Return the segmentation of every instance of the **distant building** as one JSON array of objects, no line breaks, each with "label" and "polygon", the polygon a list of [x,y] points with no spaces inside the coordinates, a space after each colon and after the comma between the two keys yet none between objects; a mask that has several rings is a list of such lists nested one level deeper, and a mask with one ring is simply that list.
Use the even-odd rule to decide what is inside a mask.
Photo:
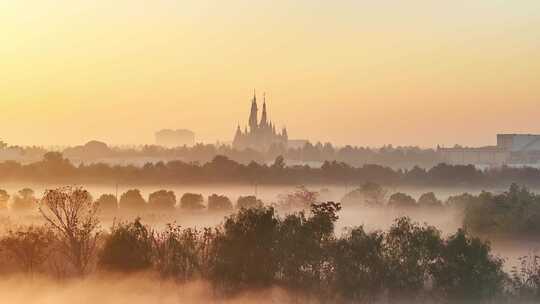
[{"label": "distant building", "polygon": [[540,135],[528,134],[497,134],[497,146],[491,146],[473,148],[456,146],[452,148],[443,148],[439,147],[438,151],[444,161],[450,164],[467,164],[493,166],[512,165],[532,165],[530,166],[540,165]]},{"label": "distant building", "polygon": [[185,129],[172,130],[168,129],[165,129],[160,131],[156,132],[155,136],[156,144],[162,146],[167,147],[190,146],[195,145],[195,133],[189,130]]},{"label": "distant building", "polygon": [[254,93],[251,105],[251,109],[249,119],[249,130],[246,126],[243,132],[238,124],[233,143],[233,147],[240,150],[248,148],[260,151],[266,151],[273,145],[277,145],[287,149],[288,141],[288,136],[287,129],[283,128],[281,132],[277,132],[274,124],[268,119],[266,103],[265,97],[263,97],[263,105],[262,114],[259,123],[258,114],[258,107],[256,97]]}]

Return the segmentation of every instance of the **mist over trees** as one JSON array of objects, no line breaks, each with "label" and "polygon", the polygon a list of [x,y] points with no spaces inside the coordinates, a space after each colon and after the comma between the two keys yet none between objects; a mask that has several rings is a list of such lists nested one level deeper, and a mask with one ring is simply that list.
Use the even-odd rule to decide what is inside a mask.
[{"label": "mist over trees", "polygon": [[0,181],[73,183],[114,184],[121,182],[127,184],[193,184],[200,183],[297,185],[302,184],[320,184],[361,185],[367,182],[384,186],[443,186],[447,187],[470,186],[482,187],[493,186],[506,186],[515,183],[531,186],[540,185],[540,169],[530,168],[516,168],[504,167],[496,169],[481,170],[472,166],[439,164],[429,169],[414,167],[409,170],[397,170],[377,165],[366,165],[355,167],[334,161],[324,162],[321,167],[297,166],[284,166],[282,158],[277,157],[273,164],[268,165],[252,162],[246,165],[234,161],[224,156],[217,156],[212,161],[203,164],[178,161],[148,163],[141,167],[131,166],[110,165],[102,163],[73,165],[59,153],[49,153],[42,161],[28,164],[22,164],[10,161],[0,163]]},{"label": "mist over trees", "polygon": [[[433,166],[441,162],[441,158],[435,149],[424,149],[412,146],[396,147],[388,145],[379,148],[361,147],[348,145],[343,147],[336,147],[329,143],[306,143],[303,147],[291,148],[286,148],[276,144],[271,146],[266,153],[250,149],[238,150],[227,145],[197,144],[193,146],[167,147],[155,145],[144,145],[129,147],[111,147],[100,141],[91,141],[83,145],[70,147],[58,151],[73,162],[78,163],[93,163],[108,160],[146,159],[151,158],[164,161],[176,159],[180,159],[187,163],[194,162],[205,163],[210,161],[218,155],[222,155],[239,163],[248,164],[253,161],[260,163],[269,163],[281,155],[286,161],[305,163],[321,163],[325,161],[332,161],[343,162],[353,166],[361,166],[365,164],[375,164],[397,168],[410,168],[416,165],[424,168]],[[13,146],[3,143],[0,147],[0,160],[15,160],[26,163],[39,161],[46,154],[53,151],[38,147],[25,147]]]},{"label": "mist over trees", "polygon": [[[523,303],[538,301],[540,267],[535,257],[522,257],[521,267],[508,273],[503,270],[503,261],[492,253],[490,244],[461,229],[446,237],[433,226],[419,224],[406,217],[397,218],[389,229],[382,231],[366,231],[363,226],[349,228],[342,234],[336,233],[335,228],[342,207],[338,202],[314,203],[306,210],[279,215],[274,207],[242,208],[225,218],[221,225],[211,228],[196,229],[170,224],[163,230],[146,225],[138,218],[131,221],[115,223],[108,233],[103,233],[91,196],[83,188],[67,188],[48,190],[39,203],[41,212],[48,225],[15,227],[0,237],[2,261],[10,261],[13,265],[1,269],[0,276],[21,272],[63,278],[86,276],[93,272],[111,272],[129,275],[143,271],[158,274],[157,285],[162,280],[171,280],[179,284],[196,280],[208,281],[216,297],[226,297],[250,290],[257,290],[279,286],[291,294],[297,302],[326,303],[376,303],[380,302],[419,303]],[[508,198],[532,198],[525,189],[513,186],[503,197]],[[69,263],[55,264],[53,257],[60,254]]]}]

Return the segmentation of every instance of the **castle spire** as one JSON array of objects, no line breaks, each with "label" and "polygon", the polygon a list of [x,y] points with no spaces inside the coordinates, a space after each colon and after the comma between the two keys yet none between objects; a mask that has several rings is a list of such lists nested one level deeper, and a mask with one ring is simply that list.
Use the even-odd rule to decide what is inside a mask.
[{"label": "castle spire", "polygon": [[265,100],[266,95],[267,94],[263,93],[263,110],[260,123],[260,126],[264,127],[267,126],[267,115],[266,104],[266,100]]}]

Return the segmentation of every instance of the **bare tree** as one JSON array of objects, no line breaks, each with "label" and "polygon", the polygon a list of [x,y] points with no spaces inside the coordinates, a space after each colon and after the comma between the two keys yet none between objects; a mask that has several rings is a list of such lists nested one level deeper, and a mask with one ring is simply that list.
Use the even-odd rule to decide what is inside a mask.
[{"label": "bare tree", "polygon": [[97,215],[98,207],[92,203],[92,198],[88,191],[79,187],[65,187],[46,191],[40,205],[39,210],[44,218],[57,232],[60,244],[59,248],[75,269],[79,275],[84,275],[94,255],[99,234],[99,220]]}]

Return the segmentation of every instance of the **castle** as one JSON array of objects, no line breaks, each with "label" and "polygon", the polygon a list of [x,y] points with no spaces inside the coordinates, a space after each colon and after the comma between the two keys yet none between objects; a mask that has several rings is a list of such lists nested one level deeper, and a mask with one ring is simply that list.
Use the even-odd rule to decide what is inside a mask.
[{"label": "castle", "polygon": [[245,126],[243,133],[239,124],[233,141],[233,147],[242,150],[248,148],[260,151],[267,151],[271,146],[276,145],[286,148],[288,143],[288,136],[286,128],[282,129],[281,133],[277,132],[274,124],[268,120],[267,110],[265,96],[263,98],[263,107],[260,122],[258,120],[258,107],[256,98],[256,94],[254,94],[251,105],[251,110],[249,118],[249,129]]}]

